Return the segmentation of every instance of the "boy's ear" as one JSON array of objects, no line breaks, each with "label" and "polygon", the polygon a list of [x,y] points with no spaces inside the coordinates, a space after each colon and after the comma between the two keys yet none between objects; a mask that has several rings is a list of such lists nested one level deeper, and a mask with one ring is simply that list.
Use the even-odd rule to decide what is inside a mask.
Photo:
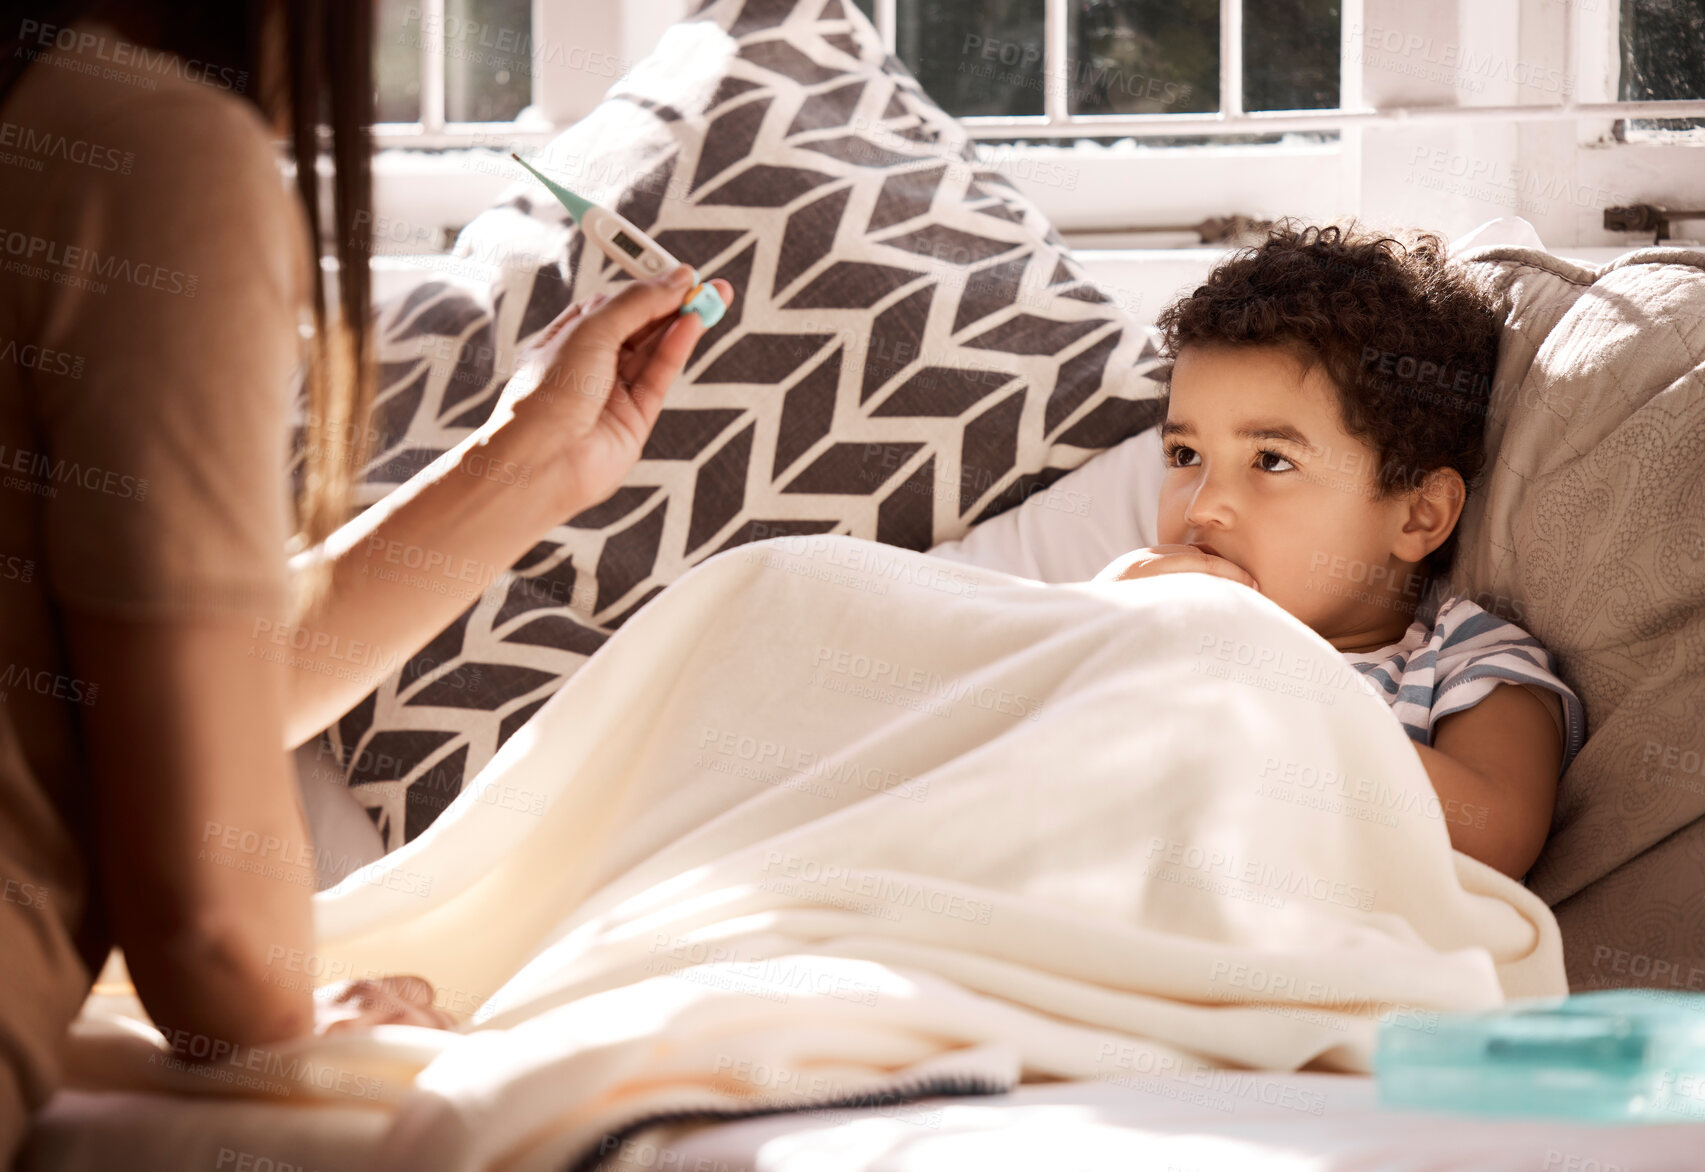
[{"label": "boy's ear", "polygon": [[1405,562],[1419,562],[1444,542],[1454,529],[1466,500],[1466,486],[1460,474],[1454,468],[1444,467],[1429,472],[1422,483],[1408,494],[1408,512],[1393,553]]}]

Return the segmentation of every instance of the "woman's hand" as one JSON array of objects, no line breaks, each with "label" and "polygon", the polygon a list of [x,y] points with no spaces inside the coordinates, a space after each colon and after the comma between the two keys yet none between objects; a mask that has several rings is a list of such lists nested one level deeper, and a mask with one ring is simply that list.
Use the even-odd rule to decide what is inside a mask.
[{"label": "woman's hand", "polygon": [[1168,544],[1131,550],[1117,558],[1096,574],[1093,581],[1114,581],[1155,576],[1160,574],[1186,572],[1204,572],[1231,579],[1259,591],[1259,584],[1249,573],[1231,561],[1189,545]]},{"label": "woman's hand", "polygon": [[[667,392],[705,331],[698,315],[678,313],[693,272],[684,265],[659,278],[633,281],[612,295],[598,295],[569,307],[527,345],[493,415],[493,423],[526,436],[522,448],[546,468],[574,509],[604,501],[633,467],[659,415]],[[726,280],[712,281],[726,304],[733,304],[733,289]]]},{"label": "woman's hand", "polygon": [[423,1026],[441,1029],[454,1029],[456,1024],[451,1014],[433,1005],[434,991],[432,985],[422,977],[410,975],[392,975],[379,978],[336,982],[315,991],[315,1034],[321,1036],[361,1031],[378,1025],[395,1024]]}]

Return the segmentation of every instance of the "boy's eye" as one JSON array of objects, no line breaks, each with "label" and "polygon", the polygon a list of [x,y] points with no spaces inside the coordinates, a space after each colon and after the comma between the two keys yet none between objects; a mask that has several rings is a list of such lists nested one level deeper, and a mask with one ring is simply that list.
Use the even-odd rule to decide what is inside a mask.
[{"label": "boy's eye", "polygon": [[[1266,472],[1277,473],[1293,470],[1295,466],[1288,458],[1277,452],[1270,449],[1263,449],[1257,453],[1257,466]],[[1190,458],[1196,455],[1193,449],[1183,444],[1171,444],[1163,447],[1163,454],[1167,465],[1177,467],[1185,467],[1190,465]],[[1286,467],[1272,467],[1265,462],[1270,459],[1282,463]]]},{"label": "boy's eye", "polygon": [[1173,466],[1187,466],[1181,459],[1181,454],[1188,455],[1193,453],[1193,449],[1181,444],[1174,443],[1165,446],[1163,455],[1167,464]]}]

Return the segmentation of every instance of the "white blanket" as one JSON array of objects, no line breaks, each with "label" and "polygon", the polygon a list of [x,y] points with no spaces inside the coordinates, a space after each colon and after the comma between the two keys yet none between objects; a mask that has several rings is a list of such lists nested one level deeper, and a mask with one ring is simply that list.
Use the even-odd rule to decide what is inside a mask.
[{"label": "white blanket", "polygon": [[[666,1112],[793,1106],[926,1091],[1004,1089],[1020,1077],[1138,1081],[1208,1066],[1366,1071],[1381,1020],[1429,1029],[1429,1013],[1566,991],[1554,918],[1528,890],[1451,849],[1437,798],[1391,710],[1327,642],[1257,592],[1206,574],[1053,586],[844,536],[760,541],[708,559],[635,615],[519,732],[424,836],[318,898],[318,955],[274,958],[282,980],[418,971],[471,1020],[462,1034],[399,1028],[277,1051],[248,1077],[327,1099],[369,1098],[396,1110],[382,1165],[394,1169],[563,1168],[611,1149],[618,1129]],[[113,1081],[218,1091],[240,1087],[112,1047],[83,1054]]]}]

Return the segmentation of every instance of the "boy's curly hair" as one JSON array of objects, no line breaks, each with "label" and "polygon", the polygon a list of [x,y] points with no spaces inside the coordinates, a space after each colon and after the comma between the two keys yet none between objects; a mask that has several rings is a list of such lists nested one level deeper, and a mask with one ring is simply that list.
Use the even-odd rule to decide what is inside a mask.
[{"label": "boy's curly hair", "polygon": [[[1157,319],[1167,357],[1189,344],[1279,345],[1293,352],[1309,367],[1321,365],[1337,388],[1344,429],[1379,453],[1374,489],[1381,500],[1419,486],[1429,471],[1447,466],[1457,470],[1471,494],[1485,463],[1483,432],[1497,356],[1500,321],[1489,300],[1460,270],[1446,263],[1445,245],[1432,234],[1417,234],[1407,243],[1351,225],[1316,227],[1285,219],[1260,246],[1241,250],[1214,268],[1206,283],[1167,306]],[[1457,542],[1455,530],[1423,563],[1427,576],[1442,575],[1450,568]]]}]

